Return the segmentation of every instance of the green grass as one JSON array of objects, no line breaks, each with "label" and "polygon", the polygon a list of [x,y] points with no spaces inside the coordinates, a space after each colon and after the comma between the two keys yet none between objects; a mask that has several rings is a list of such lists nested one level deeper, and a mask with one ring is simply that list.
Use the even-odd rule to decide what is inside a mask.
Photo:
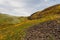
[{"label": "green grass", "polygon": [[25,35],[26,35],[25,31],[26,33],[26,29],[27,29],[33,25],[41,23],[47,21],[57,19],[60,17],[59,15],[55,14],[56,15],[52,15],[46,16],[40,19],[32,20],[27,20],[20,22],[21,23],[10,25],[12,24],[8,25],[2,25],[4,26],[0,25],[0,40],[23,40]]},{"label": "green grass", "polygon": [[60,4],[59,4],[52,6],[45,9],[41,11],[38,11],[34,13],[30,16],[27,18],[31,20],[38,19],[39,19],[46,16],[56,14],[60,14]]}]

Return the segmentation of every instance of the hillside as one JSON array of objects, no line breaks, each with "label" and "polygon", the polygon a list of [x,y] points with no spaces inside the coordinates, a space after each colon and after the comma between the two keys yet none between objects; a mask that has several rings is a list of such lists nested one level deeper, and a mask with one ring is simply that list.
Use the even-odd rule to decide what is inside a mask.
[{"label": "hillside", "polygon": [[32,15],[27,18],[31,20],[34,19],[39,19],[46,16],[52,15],[56,15],[56,14],[60,15],[60,4],[58,4],[53,6],[52,6],[45,9],[44,10],[33,13]]},{"label": "hillside", "polygon": [[[36,36],[36,34],[33,35],[32,31],[35,29],[36,26],[36,31],[34,31],[36,33],[37,30],[37,33],[38,33],[37,29],[39,29],[40,26],[43,26],[42,28],[42,30],[45,30],[45,27],[44,26],[48,25],[47,27],[46,27],[47,29],[46,30],[50,30],[48,29],[48,26],[51,26],[52,27],[55,28],[55,26],[53,26],[55,22],[56,23],[56,27],[59,27],[60,26],[60,24],[57,23],[56,21],[60,22],[59,18],[60,19],[60,14],[57,13],[54,13],[53,11],[51,11],[52,13],[49,13],[51,9],[48,10],[46,9],[46,11],[45,12],[43,12],[43,14],[41,14],[42,17],[38,19],[32,20],[31,19],[28,19],[28,17],[16,17],[16,16],[6,15],[6,14],[0,14],[0,40],[25,40],[25,39],[29,40],[30,39],[30,37],[33,38],[33,40],[34,40],[35,37],[34,36]],[[51,31],[54,30],[55,33],[55,29],[53,29],[51,28],[52,29]],[[30,35],[29,33],[30,33],[30,31],[31,31],[32,34]],[[48,11],[48,14],[47,13],[44,13]],[[56,8],[56,12],[58,8]],[[48,25],[48,23],[51,23]],[[1,25],[1,24],[4,24],[4,25]],[[37,34],[37,35],[40,35],[40,34]],[[60,34],[57,33],[58,35]],[[35,14],[37,14],[36,12]],[[52,25],[50,25],[50,24],[52,24]],[[41,31],[43,33],[43,31]],[[52,31],[51,33],[53,33]],[[28,36],[30,36],[29,38]],[[60,6],[59,9],[60,9]],[[40,14],[40,13],[37,13]],[[38,38],[39,36],[37,37]],[[43,36],[40,36],[43,37]],[[12,24],[14,24],[12,25]],[[30,29],[32,29],[30,30]],[[46,35],[44,34],[44,35]],[[49,37],[51,37],[49,36]],[[53,8],[52,9],[53,9]],[[53,13],[54,13],[54,14]],[[34,14],[33,14],[34,15]],[[31,16],[32,17],[32,16]],[[53,23],[53,24],[52,23]],[[49,28],[50,28],[50,27]],[[41,29],[41,28],[40,28]],[[40,30],[39,30],[40,31]],[[27,35],[26,35],[27,34]],[[29,34],[29,35],[28,34]],[[55,34],[54,34],[55,35]],[[28,36],[27,36],[28,35]],[[32,35],[33,35],[33,36]],[[28,38],[27,37],[28,37]],[[34,37],[34,38],[33,38]],[[54,38],[54,37],[53,37]],[[32,39],[31,40],[32,40]]]},{"label": "hillside", "polygon": [[0,24],[14,24],[19,23],[19,21],[18,17],[13,16],[5,14],[1,14],[0,12]]}]

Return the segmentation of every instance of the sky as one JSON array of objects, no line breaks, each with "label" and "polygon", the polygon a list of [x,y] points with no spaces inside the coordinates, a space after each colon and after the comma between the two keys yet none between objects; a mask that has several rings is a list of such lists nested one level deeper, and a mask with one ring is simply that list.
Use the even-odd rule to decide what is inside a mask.
[{"label": "sky", "polygon": [[53,5],[60,4],[60,0],[0,0],[0,13],[13,15],[16,16],[29,16],[35,12],[38,11],[40,11],[48,7]]}]

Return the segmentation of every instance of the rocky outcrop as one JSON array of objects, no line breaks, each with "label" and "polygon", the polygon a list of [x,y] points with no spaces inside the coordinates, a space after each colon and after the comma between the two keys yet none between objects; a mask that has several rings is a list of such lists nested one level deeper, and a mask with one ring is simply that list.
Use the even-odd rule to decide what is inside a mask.
[{"label": "rocky outcrop", "polygon": [[60,40],[60,20],[51,20],[53,21],[44,22],[37,25],[35,25],[29,28],[27,31],[26,35],[25,40]]}]

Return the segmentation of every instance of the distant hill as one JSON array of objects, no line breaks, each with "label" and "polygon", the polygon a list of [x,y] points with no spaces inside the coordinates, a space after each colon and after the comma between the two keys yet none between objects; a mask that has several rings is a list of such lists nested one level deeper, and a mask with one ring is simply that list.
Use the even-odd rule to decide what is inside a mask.
[{"label": "distant hill", "polygon": [[0,12],[0,24],[12,24],[19,23],[19,19],[17,17],[5,14],[1,14]]},{"label": "distant hill", "polygon": [[60,4],[59,4],[52,6],[45,9],[44,10],[33,13],[32,15],[28,17],[28,19],[33,20],[34,19],[38,19],[42,18],[46,16],[52,15],[56,15],[56,14],[60,15]]}]

